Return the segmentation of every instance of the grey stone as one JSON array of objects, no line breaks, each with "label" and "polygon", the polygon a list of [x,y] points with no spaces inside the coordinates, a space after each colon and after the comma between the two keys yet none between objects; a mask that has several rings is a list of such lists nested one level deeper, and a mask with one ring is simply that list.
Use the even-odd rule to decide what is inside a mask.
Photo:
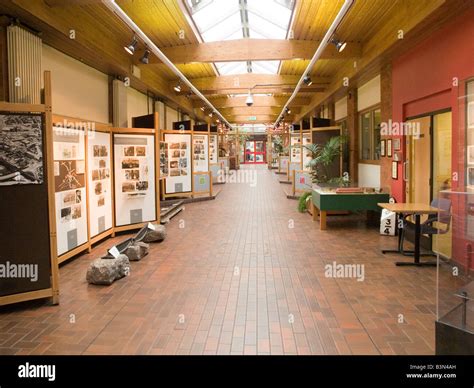
[{"label": "grey stone", "polygon": [[154,224],[155,228],[155,230],[148,229],[147,232],[142,241],[146,243],[157,242],[163,241],[166,237],[166,229],[164,225],[158,224]]},{"label": "grey stone", "polygon": [[130,263],[128,258],[125,254],[121,254],[116,258],[108,256],[94,260],[90,265],[87,271],[86,279],[88,283],[93,284],[108,285],[112,284],[115,280],[119,279],[129,274],[130,270]]},{"label": "grey stone", "polygon": [[136,242],[128,247],[125,251],[124,253],[128,258],[131,261],[138,261],[148,254],[149,249],[149,245],[147,243],[141,242]]}]

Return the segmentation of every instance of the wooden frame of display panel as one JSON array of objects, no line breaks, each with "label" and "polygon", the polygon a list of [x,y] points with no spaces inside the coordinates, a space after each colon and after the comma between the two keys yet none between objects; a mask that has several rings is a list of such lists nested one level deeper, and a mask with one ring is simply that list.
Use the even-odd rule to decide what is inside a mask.
[{"label": "wooden frame of display panel", "polygon": [[[302,142],[303,140],[301,126],[298,131],[290,132],[289,135],[290,146],[289,153],[289,159],[287,169],[287,179],[288,181],[292,181],[294,175],[292,171],[297,170],[302,170],[303,168],[302,164],[303,165],[302,161],[303,157],[302,150],[303,152]],[[291,157],[293,149],[292,144],[292,139],[293,139],[298,137],[299,141],[300,161],[298,162],[292,162],[292,158]],[[296,165],[294,166],[291,165]]]},{"label": "wooden frame of display panel", "polygon": [[[310,190],[312,185],[310,173],[309,169],[305,167],[305,155],[307,150],[305,148],[305,135],[309,138],[310,142],[307,144],[311,144],[311,139],[312,135],[310,130],[301,130],[301,169],[297,169],[292,171],[292,195],[294,196],[299,194],[303,194],[306,191]],[[300,188],[296,181],[298,176],[300,176],[303,175],[305,180],[304,185],[310,185],[306,189]],[[306,178],[308,178],[308,182],[306,182]]]},{"label": "wooden frame of display panel", "polygon": [[[192,150],[191,154],[192,184],[193,196],[199,196],[203,195],[212,196],[212,173],[210,167],[210,126],[211,125],[207,124],[207,131],[195,131],[196,126],[193,126],[192,136],[191,140]],[[194,156],[195,140],[195,136],[207,136],[207,159],[206,157],[207,165],[207,171],[202,171],[196,172],[195,169]],[[207,176],[209,183],[209,190],[198,191],[195,184],[194,179],[200,176]]]},{"label": "wooden frame of display panel", "polygon": [[[87,240],[86,242],[59,256],[57,260],[61,263],[85,251],[90,252],[93,245],[107,237],[112,236],[115,234],[114,228],[115,223],[114,216],[114,189],[112,184],[114,171],[113,172],[112,147],[112,135],[110,125],[88,120],[55,114],[52,116],[54,128],[56,123],[84,123],[90,124],[85,129],[84,140],[85,156],[85,191],[87,227]],[[105,133],[109,134],[109,156],[108,154],[110,177],[111,201],[111,216],[112,220],[111,227],[104,231],[92,236],[91,231],[90,208],[90,198],[89,175],[90,170],[89,161],[89,134],[90,128],[93,128],[95,132]]]},{"label": "wooden frame of display panel", "polygon": [[4,102],[0,102],[0,111],[12,113],[39,113],[43,116],[44,142],[43,155],[45,162],[47,177],[45,182],[47,186],[46,190],[47,194],[49,233],[48,245],[49,249],[50,275],[50,287],[32,291],[21,291],[13,294],[0,296],[0,305],[4,305],[37,299],[50,298],[53,304],[59,304],[59,267],[57,255],[56,230],[56,221],[54,203],[54,175],[53,152],[52,121],[51,71],[44,71],[44,104],[20,104]]},{"label": "wooden frame of display panel", "polygon": [[[114,193],[113,200],[114,206],[113,210],[114,216],[114,233],[117,232],[139,229],[151,222],[159,222],[161,210],[160,209],[160,157],[159,153],[160,137],[160,131],[155,128],[111,128],[111,132],[113,140],[112,144],[113,166],[114,172],[113,177],[114,177],[113,181]],[[115,174],[115,135],[127,135],[131,136],[136,135],[153,135],[154,155],[154,169],[155,199],[155,220],[152,220],[125,225],[117,226],[116,204],[117,204],[116,196],[117,194],[115,188],[117,178]],[[155,117],[155,125],[156,127],[158,119],[156,114]]]}]

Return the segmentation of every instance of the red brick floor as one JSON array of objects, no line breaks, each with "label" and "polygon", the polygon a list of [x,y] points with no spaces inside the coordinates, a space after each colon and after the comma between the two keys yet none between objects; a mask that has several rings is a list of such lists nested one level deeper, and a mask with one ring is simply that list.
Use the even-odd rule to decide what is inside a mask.
[{"label": "red brick floor", "polygon": [[[81,256],[60,268],[61,304],[55,307],[39,301],[0,308],[0,354],[295,354],[434,354],[435,290],[435,268],[396,267],[397,255],[382,255],[379,249],[397,244],[395,238],[380,236],[376,227],[370,227],[358,216],[329,217],[327,231],[320,231],[309,215],[296,212],[296,201],[287,200],[277,175],[259,168],[256,188],[244,183],[226,183],[216,200],[189,204],[168,226],[168,237],[163,243],[152,245],[149,256],[139,262],[132,263],[131,274],[108,287],[88,285],[84,278],[89,262],[125,236],[107,240],[93,250],[92,254]],[[339,264],[365,264],[365,280],[326,278],[324,265],[335,261]],[[403,323],[399,323],[399,314],[403,314]]]}]

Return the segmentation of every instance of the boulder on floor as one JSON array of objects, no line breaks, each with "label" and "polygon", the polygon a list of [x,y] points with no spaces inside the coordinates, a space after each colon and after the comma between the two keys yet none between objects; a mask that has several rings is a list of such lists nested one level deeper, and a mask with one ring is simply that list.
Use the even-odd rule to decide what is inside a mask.
[{"label": "boulder on floor", "polygon": [[112,284],[116,280],[128,275],[130,271],[130,263],[128,258],[125,254],[121,254],[116,258],[108,256],[94,260],[90,265],[87,271],[86,278],[87,282],[91,284],[108,285]]},{"label": "boulder on floor", "polygon": [[156,242],[160,242],[164,240],[166,237],[166,229],[164,225],[158,224],[154,224],[155,229],[148,229],[142,241],[146,243]]},{"label": "boulder on floor", "polygon": [[138,261],[148,254],[149,248],[149,244],[148,244],[144,242],[136,242],[132,244],[125,250],[124,254],[128,257],[129,261]]}]

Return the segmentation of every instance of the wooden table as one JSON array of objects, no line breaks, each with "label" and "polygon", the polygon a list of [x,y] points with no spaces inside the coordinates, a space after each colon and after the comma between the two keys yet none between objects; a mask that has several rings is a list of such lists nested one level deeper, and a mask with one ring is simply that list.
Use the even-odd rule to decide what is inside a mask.
[{"label": "wooden table", "polygon": [[378,203],[382,201],[388,201],[389,197],[389,193],[337,193],[334,191],[328,191],[321,189],[313,188],[312,191],[312,202],[311,200],[313,221],[317,221],[318,214],[320,221],[320,230],[326,230],[326,217],[328,212],[353,211],[369,211],[380,211]]},{"label": "wooden table", "polygon": [[[405,216],[408,215],[413,215],[415,218],[415,239],[414,260],[413,262],[396,262],[396,266],[407,266],[411,265],[416,266],[436,266],[436,262],[420,262],[420,255],[421,221],[421,215],[438,214],[439,209],[426,204],[418,203],[377,203],[382,208]],[[399,232],[398,245],[398,250],[382,250],[382,253],[398,253],[403,254],[402,250],[401,229],[399,226],[398,234]]]}]

